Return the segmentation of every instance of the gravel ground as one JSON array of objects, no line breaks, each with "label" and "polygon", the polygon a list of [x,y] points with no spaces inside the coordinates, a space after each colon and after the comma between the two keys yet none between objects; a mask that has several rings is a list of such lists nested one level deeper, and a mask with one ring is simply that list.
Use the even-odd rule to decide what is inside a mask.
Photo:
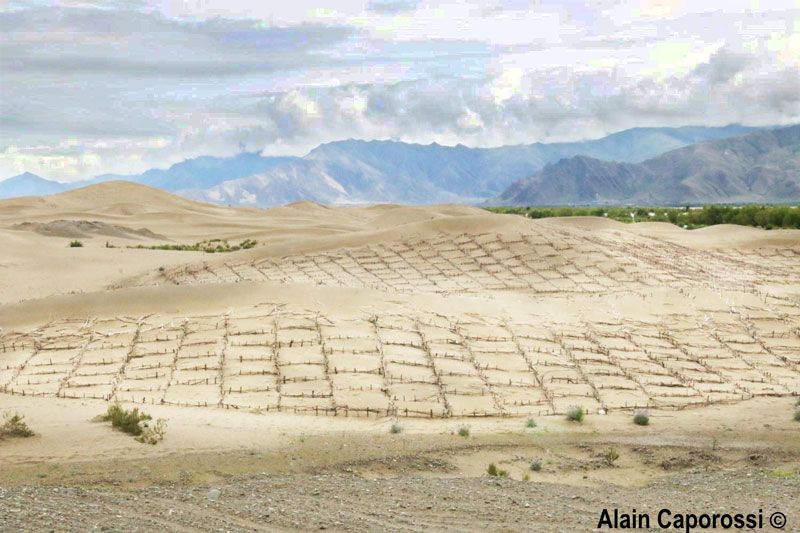
[{"label": "gravel ground", "polygon": [[7,531],[266,531],[295,530],[372,531],[597,531],[601,509],[648,512],[654,522],[659,509],[667,508],[675,513],[732,512],[763,512],[765,523],[772,512],[781,510],[788,518],[784,531],[800,532],[800,475],[781,477],[754,467],[735,470],[694,469],[663,478],[645,487],[580,487],[490,478],[432,478],[408,476],[370,480],[352,474],[235,476],[216,486],[155,485],[145,489],[50,487],[19,487],[0,489],[0,529]]}]

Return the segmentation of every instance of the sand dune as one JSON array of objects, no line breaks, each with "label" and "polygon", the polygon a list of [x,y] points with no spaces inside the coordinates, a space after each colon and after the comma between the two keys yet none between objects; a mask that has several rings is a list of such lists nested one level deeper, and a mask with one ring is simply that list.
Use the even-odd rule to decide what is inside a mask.
[{"label": "sand dune", "polygon": [[[0,459],[20,465],[42,461],[86,461],[206,452],[239,454],[243,446],[294,445],[309,431],[357,436],[372,443],[392,419],[427,435],[449,434],[455,422],[506,436],[519,429],[522,417],[533,417],[559,435],[569,429],[561,414],[577,405],[587,412],[588,426],[604,439],[627,434],[632,409],[648,409],[663,433],[648,433],[647,442],[665,442],[675,431],[712,435],[697,422],[724,408],[728,421],[779,420],[773,409],[800,392],[800,231],[769,231],[725,226],[692,232],[661,224],[628,225],[592,217],[534,220],[456,205],[335,208],[304,202],[264,211],[199,204],[139,185],[110,183],[42,198],[0,201],[0,403],[18,410],[44,430],[36,447],[0,446]],[[178,245],[211,239],[259,241],[254,248],[221,254],[128,248],[130,234],[87,236],[81,249],[67,246],[73,235],[52,236],[13,228],[60,227],[63,221],[97,220],[100,228],[145,228]],[[168,442],[149,451],[88,421],[115,399],[170,419]],[[629,476],[654,475],[651,462],[620,471],[616,483]],[[567,463],[552,479],[582,483]],[[464,472],[478,476],[486,468],[467,461]],[[558,448],[560,458],[572,448]]]},{"label": "sand dune", "polygon": [[[21,216],[40,221],[75,211],[157,228],[172,239],[205,227],[204,238],[257,238],[262,245],[229,255],[102,247],[99,243],[79,250],[51,246],[45,251],[69,262],[57,269],[23,242],[35,238],[14,232],[16,260],[6,258],[4,294],[43,298],[26,306],[29,328],[4,331],[0,344],[6,349],[0,387],[9,392],[256,408],[339,409],[422,415],[557,413],[574,403],[591,408],[676,407],[791,393],[800,384],[794,352],[800,314],[786,293],[796,290],[800,272],[800,232],[781,232],[778,238],[759,230],[722,227],[693,232],[659,224],[632,226],[592,217],[539,220],[493,214],[462,206],[332,208],[304,201],[267,211],[198,204],[139,184],[107,183],[41,199],[16,200],[14,213],[0,218],[6,224]],[[135,291],[167,285],[184,286],[182,316],[169,315],[180,299],[165,307],[149,302],[145,319],[123,314]],[[49,295],[105,289],[105,316],[91,316],[76,306],[71,317],[47,312]],[[210,284],[231,287],[242,282],[257,288],[239,294],[238,305],[198,305],[185,296]],[[31,277],[25,259],[44,265],[39,276],[51,280],[34,292],[11,288],[15,275]],[[648,322],[623,308],[633,297],[656,306]],[[504,304],[485,315],[463,302],[476,299]],[[205,340],[187,353],[177,347],[197,333]],[[279,286],[281,298],[269,307],[252,307],[274,293]],[[292,294],[317,294],[304,308]],[[605,308],[592,320],[588,309],[576,314],[572,308]],[[727,298],[705,296],[698,307],[697,295],[725,293]],[[336,302],[357,295],[358,306]],[[694,246],[678,244],[688,236]]]}]

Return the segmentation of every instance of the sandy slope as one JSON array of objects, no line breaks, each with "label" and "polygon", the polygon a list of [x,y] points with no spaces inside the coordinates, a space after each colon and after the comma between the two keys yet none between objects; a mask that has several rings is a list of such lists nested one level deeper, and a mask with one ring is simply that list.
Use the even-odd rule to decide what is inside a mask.
[{"label": "sandy slope", "polygon": [[[512,478],[522,479],[527,455],[544,453],[516,440],[524,416],[535,415],[543,432],[557,436],[547,482],[584,483],[573,467],[588,457],[565,459],[585,435],[556,415],[578,404],[588,411],[586,427],[634,453],[630,443],[642,437],[629,423],[632,408],[648,408],[655,417],[646,440],[656,451],[679,445],[668,434],[692,434],[694,439],[717,439],[769,456],[776,469],[797,460],[797,427],[788,422],[792,399],[800,390],[800,231],[773,231],[725,226],[690,232],[664,224],[628,225],[592,217],[533,221],[462,206],[334,208],[303,202],[266,211],[199,204],[140,185],[112,182],[51,196],[0,200],[0,390],[0,406],[21,412],[41,434],[32,441],[0,441],[0,462],[15,465],[17,480],[30,483],[41,461],[89,462],[101,476],[107,461],[135,457],[157,468],[193,470],[202,483],[215,466],[178,466],[180,455],[220,453],[219,476],[242,471],[243,463],[232,458],[243,449],[289,450],[303,434],[341,440],[342,446],[374,440],[364,453],[376,460],[356,475],[385,478],[384,462],[403,453],[386,437],[390,418],[399,417],[409,438],[420,435],[420,452],[451,464],[441,476],[480,476],[495,450],[509,437],[521,451],[496,456],[513,467]],[[151,231],[186,245],[205,239],[258,240],[256,248],[223,254],[133,249],[142,239],[99,235],[83,238],[83,248],[69,248],[69,238],[48,236],[13,226],[59,220],[86,220]],[[170,422],[167,440],[148,448],[89,420],[103,410],[108,398],[134,402]],[[658,466],[638,459],[623,469],[598,473],[595,483],[647,482],[662,473]],[[463,416],[481,438],[469,457],[438,453]],[[311,459],[300,472],[311,475],[323,466]],[[266,527],[264,522],[233,522],[233,528]],[[56,477],[65,483],[84,483],[94,478]],[[354,458],[330,459],[325,469]],[[727,423],[742,439],[724,433]],[[753,434],[752,423],[767,423]],[[447,487],[424,485],[434,493]],[[301,527],[288,520],[281,527]]]}]

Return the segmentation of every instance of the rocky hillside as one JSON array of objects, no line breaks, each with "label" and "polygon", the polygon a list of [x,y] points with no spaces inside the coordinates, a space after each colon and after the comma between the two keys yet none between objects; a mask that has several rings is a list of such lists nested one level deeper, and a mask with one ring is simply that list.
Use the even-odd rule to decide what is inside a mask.
[{"label": "rocky hillside", "polygon": [[488,203],[492,205],[585,205],[589,204],[612,205],[670,205],[692,203],[777,203],[800,202],[800,125],[770,130],[764,130],[733,138],[713,140],[684,147],[635,164],[605,161],[585,156],[566,158],[547,166],[533,176],[514,182],[500,195]]}]

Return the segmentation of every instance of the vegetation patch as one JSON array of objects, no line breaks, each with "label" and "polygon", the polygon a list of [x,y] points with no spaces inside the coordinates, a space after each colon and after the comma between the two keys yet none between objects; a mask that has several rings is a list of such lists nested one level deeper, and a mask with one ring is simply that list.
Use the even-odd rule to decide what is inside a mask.
[{"label": "vegetation patch", "polygon": [[649,415],[643,411],[639,411],[634,413],[633,421],[636,425],[645,426],[649,425]]},{"label": "vegetation patch", "polygon": [[720,224],[734,224],[746,226],[762,227],[766,229],[781,228],[800,229],[800,206],[750,205],[736,206],[708,205],[707,206],[663,207],[501,207],[486,208],[491,212],[509,214],[517,214],[532,218],[568,217],[573,216],[594,216],[603,217],[626,223],[639,222],[667,222],[689,229],[693,229]]},{"label": "vegetation patch", "polygon": [[533,417],[528,417],[525,422],[525,427],[528,428],[533,428],[537,427],[537,423]]},{"label": "vegetation patch", "polygon": [[535,460],[530,463],[530,470],[535,472],[539,472],[542,468],[542,464],[540,460]]},{"label": "vegetation patch", "polygon": [[231,245],[227,240],[217,239],[205,240],[192,244],[169,244],[145,246],[145,245],[128,246],[127,248],[136,249],[183,251],[196,251],[208,253],[222,253],[233,252],[246,249],[251,249],[259,243],[253,239],[246,239],[237,244]]},{"label": "vegetation patch", "polygon": [[7,437],[14,437],[25,438],[34,436],[35,432],[24,422],[24,416],[20,415],[17,413],[12,414],[9,412],[4,415],[3,423],[0,427],[0,439]]},{"label": "vegetation patch", "polygon": [[620,456],[615,448],[611,448],[602,453],[602,457],[605,462],[609,467],[613,467],[615,463],[619,458]]},{"label": "vegetation patch", "polygon": [[494,463],[492,463],[487,467],[487,472],[490,476],[497,477],[509,477],[509,472],[502,469],[498,469]]},{"label": "vegetation patch", "polygon": [[457,430],[457,434],[462,437],[468,437],[470,434],[470,426],[466,425],[460,425]]},{"label": "vegetation patch", "polygon": [[99,417],[99,421],[111,421],[112,427],[134,436],[137,441],[149,444],[154,444],[163,439],[167,422],[163,419],[159,419],[153,424],[152,417],[136,408],[128,410],[124,409],[119,403],[115,403],[108,407],[106,414]]},{"label": "vegetation patch", "polygon": [[69,247],[74,248],[78,247],[82,247],[84,246],[82,242],[78,240],[77,240],[70,241],[69,246]]},{"label": "vegetation patch", "polygon": [[582,406],[574,406],[567,409],[566,416],[567,420],[582,423],[584,416],[584,410]]}]

